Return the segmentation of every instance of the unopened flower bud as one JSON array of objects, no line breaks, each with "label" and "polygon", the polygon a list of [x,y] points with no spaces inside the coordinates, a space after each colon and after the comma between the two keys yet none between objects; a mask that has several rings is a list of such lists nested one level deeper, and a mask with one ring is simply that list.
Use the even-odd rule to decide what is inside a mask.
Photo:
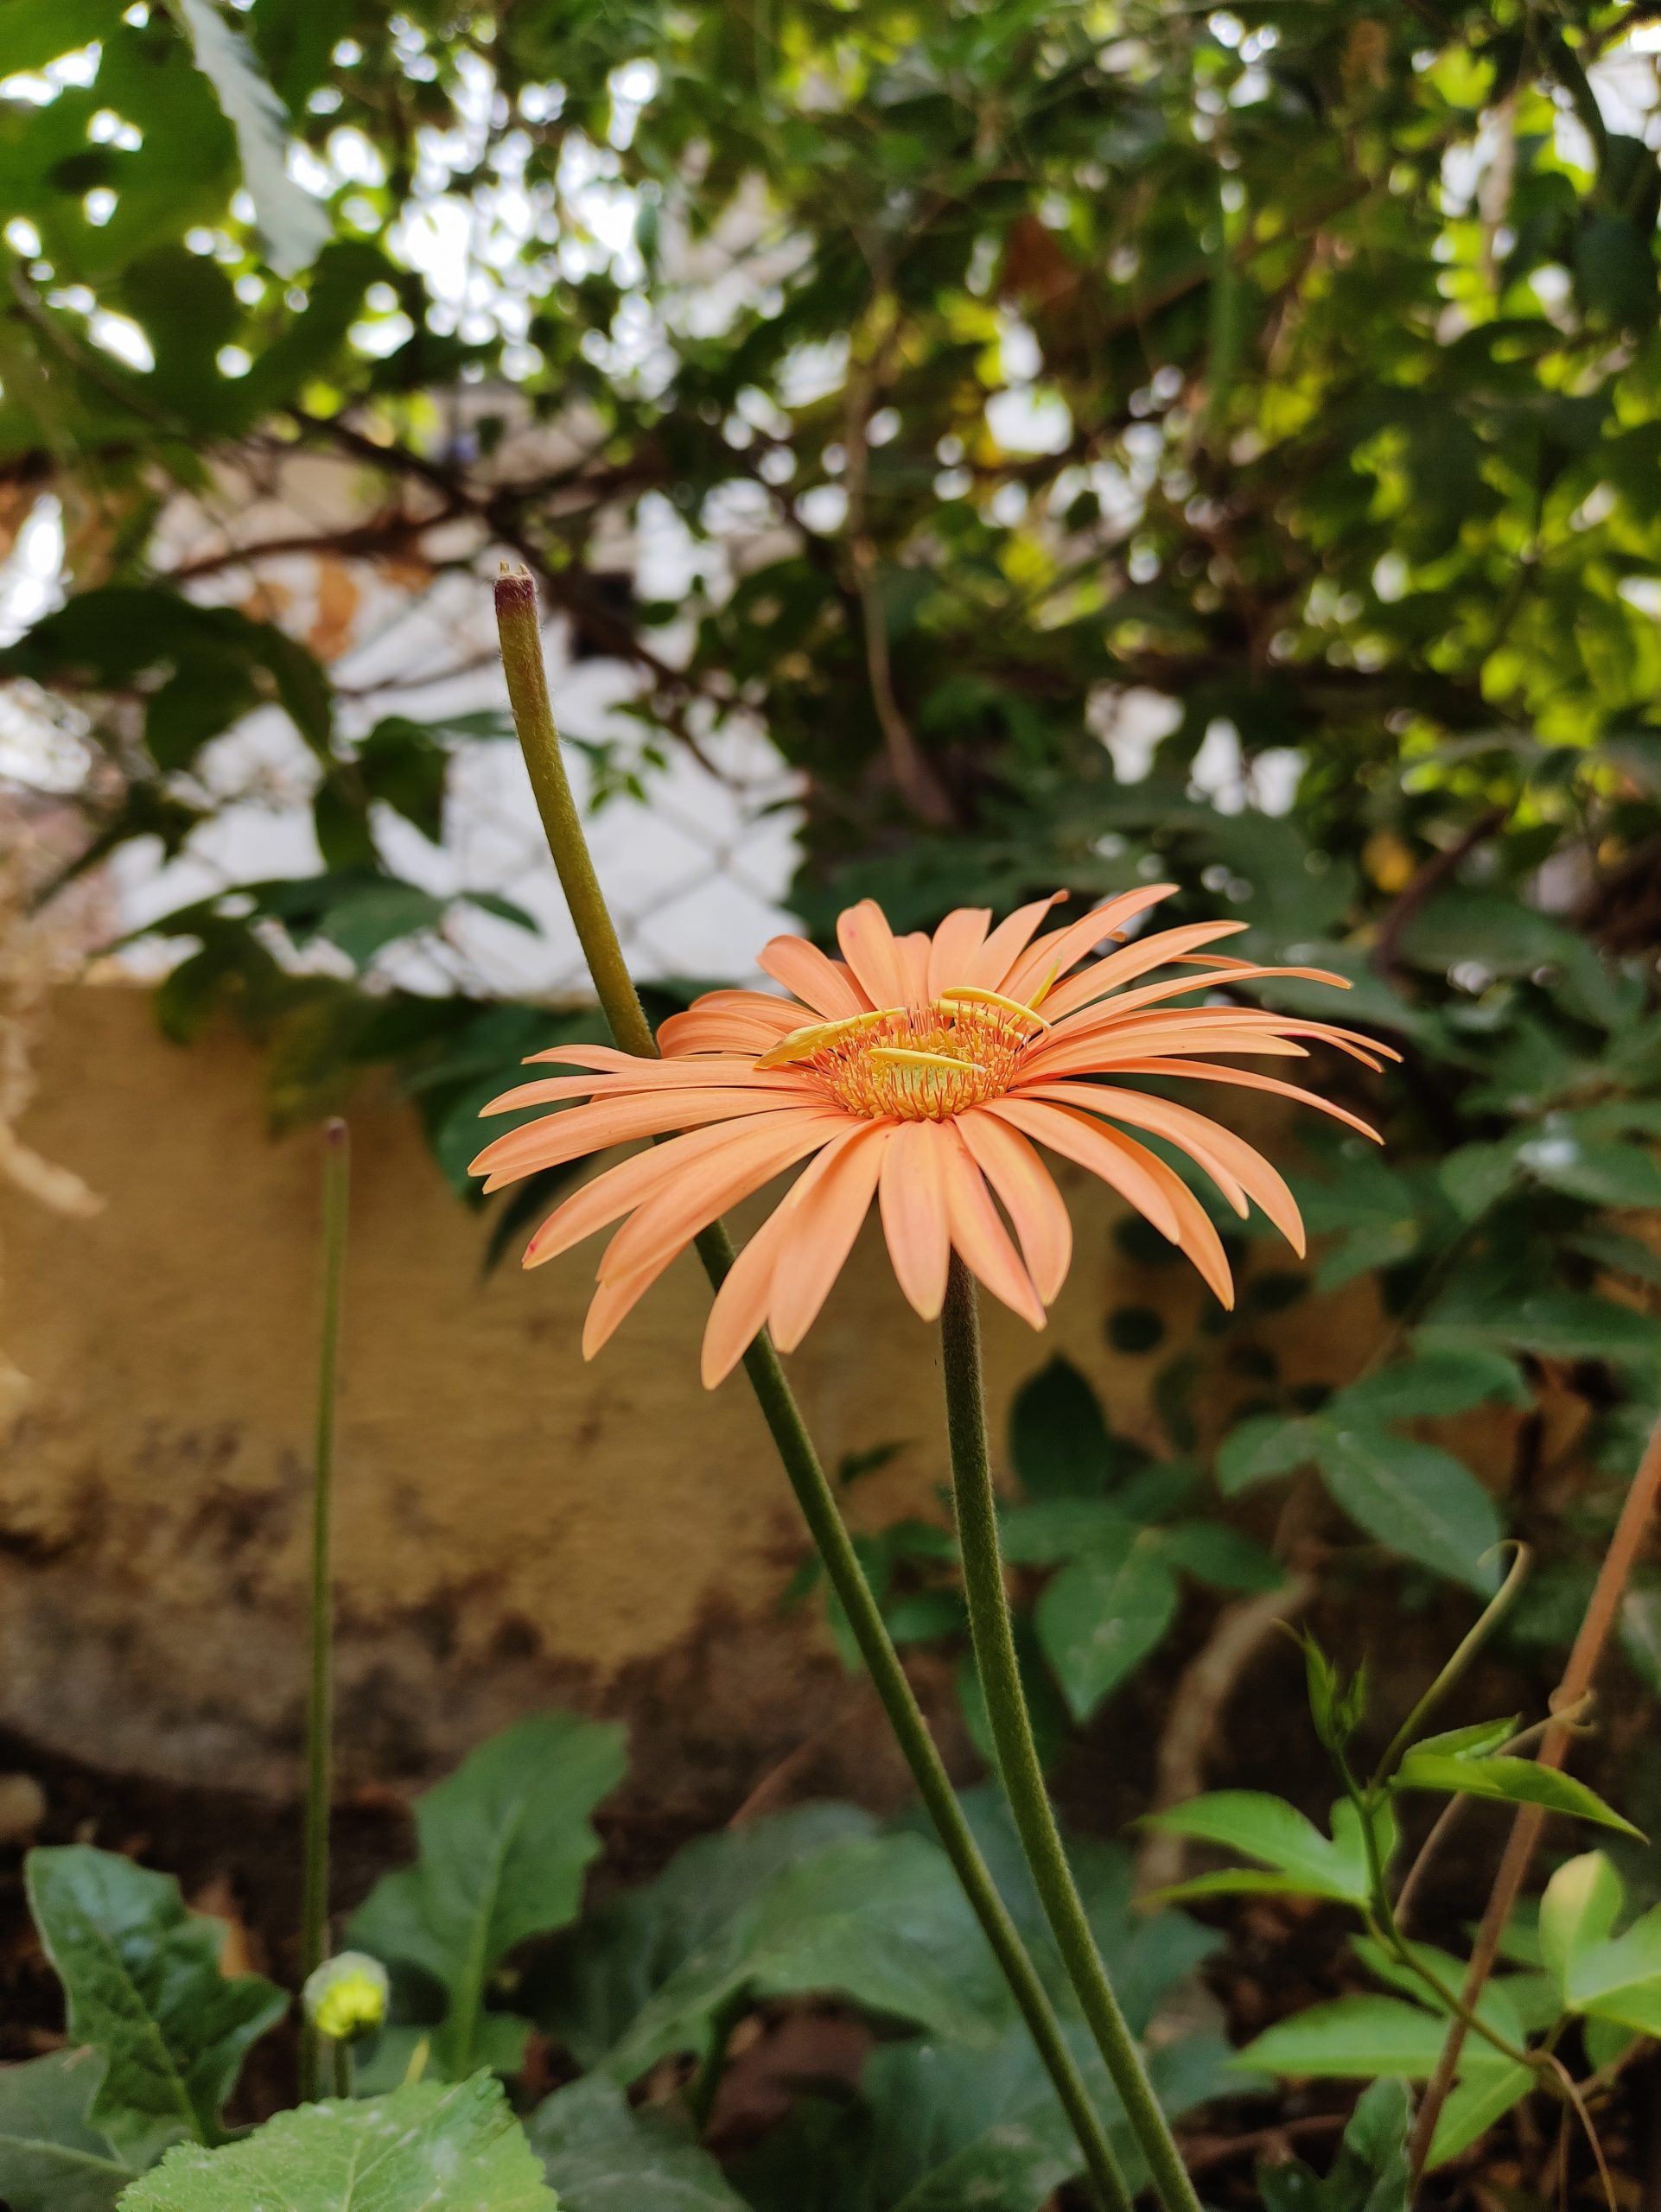
[{"label": "unopened flower bud", "polygon": [[376,2031],[384,2024],[388,2009],[389,1983],[385,1969],[377,1959],[360,1952],[345,1952],[324,1962],[307,1979],[302,1998],[306,2018],[320,2034],[335,2043],[350,2044]]}]

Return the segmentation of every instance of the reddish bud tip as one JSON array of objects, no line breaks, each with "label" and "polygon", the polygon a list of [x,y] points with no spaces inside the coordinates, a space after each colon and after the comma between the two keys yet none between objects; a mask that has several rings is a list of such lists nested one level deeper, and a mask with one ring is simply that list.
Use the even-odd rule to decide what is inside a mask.
[{"label": "reddish bud tip", "polygon": [[507,573],[505,565],[494,585],[494,601],[498,616],[527,612],[535,614],[537,601],[534,582],[527,570],[522,569],[516,574]]}]

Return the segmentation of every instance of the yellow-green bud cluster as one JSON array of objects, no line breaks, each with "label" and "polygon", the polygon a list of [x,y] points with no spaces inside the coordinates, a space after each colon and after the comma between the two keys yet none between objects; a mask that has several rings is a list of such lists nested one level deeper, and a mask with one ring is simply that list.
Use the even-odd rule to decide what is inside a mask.
[{"label": "yellow-green bud cluster", "polygon": [[373,2033],[384,2024],[388,2009],[389,1985],[386,1971],[379,1961],[365,1954],[347,1951],[323,1963],[307,1980],[302,1997],[306,2018],[321,2036],[335,2043],[348,2044]]}]

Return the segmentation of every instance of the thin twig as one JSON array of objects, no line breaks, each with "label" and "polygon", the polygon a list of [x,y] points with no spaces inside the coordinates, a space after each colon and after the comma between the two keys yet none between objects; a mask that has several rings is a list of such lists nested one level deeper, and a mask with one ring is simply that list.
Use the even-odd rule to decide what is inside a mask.
[{"label": "thin twig", "polygon": [[1371,948],[1371,962],[1377,972],[1390,980],[1400,968],[1399,944],[1405,931],[1436,893],[1450,882],[1468,855],[1505,823],[1509,810],[1497,806],[1487,810],[1451,844],[1432,855],[1418,869],[1384,913]]},{"label": "thin twig", "polygon": [[[1537,1756],[1539,1765],[1556,1770],[1564,1764],[1574,1732],[1574,1715],[1581,1709],[1617,1622],[1622,1598],[1661,1494],[1661,1421],[1650,1437],[1602,1563],[1559,1688],[1551,1700],[1552,1717]],[[1473,2007],[1493,1967],[1499,1943],[1534,1855],[1545,1818],[1543,1808],[1525,1805],[1518,1808],[1480,1929],[1461,1997],[1467,2010]],[[1439,2116],[1454,2082],[1465,2039],[1465,2024],[1454,2019],[1421,2105],[1412,2142],[1412,2166],[1416,2176],[1422,2172]]]}]

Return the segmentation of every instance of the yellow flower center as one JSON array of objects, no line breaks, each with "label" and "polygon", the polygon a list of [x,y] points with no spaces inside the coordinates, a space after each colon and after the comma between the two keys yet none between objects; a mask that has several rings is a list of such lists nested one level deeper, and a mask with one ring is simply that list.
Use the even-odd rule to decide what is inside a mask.
[{"label": "yellow flower center", "polygon": [[755,1065],[761,1068],[796,1065],[818,1077],[832,1099],[849,1112],[866,1117],[944,1121],[1007,1090],[1030,1043],[1048,1025],[1031,1007],[988,990],[966,989],[947,993],[925,1007],[892,1009],[807,1026],[786,1037]]}]

